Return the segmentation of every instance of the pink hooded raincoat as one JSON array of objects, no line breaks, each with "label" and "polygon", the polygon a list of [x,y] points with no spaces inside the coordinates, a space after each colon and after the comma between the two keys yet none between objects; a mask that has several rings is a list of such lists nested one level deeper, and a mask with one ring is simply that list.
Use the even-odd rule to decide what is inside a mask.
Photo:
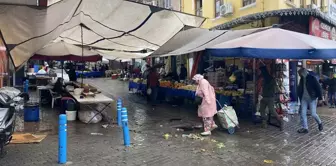
[{"label": "pink hooded raincoat", "polygon": [[216,102],[216,97],[214,89],[207,80],[202,77],[200,78],[198,78],[199,83],[195,94],[203,99],[201,104],[198,109],[198,116],[204,118],[208,117],[212,117],[217,113]]}]

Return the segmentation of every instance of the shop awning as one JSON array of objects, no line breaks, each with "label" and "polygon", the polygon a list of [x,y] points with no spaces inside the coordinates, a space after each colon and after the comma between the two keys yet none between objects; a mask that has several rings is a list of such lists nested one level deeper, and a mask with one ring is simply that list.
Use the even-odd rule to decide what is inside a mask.
[{"label": "shop awning", "polygon": [[132,59],[138,59],[143,58],[148,56],[153,52],[145,53],[138,53],[126,52],[114,51],[98,50],[97,49],[97,53],[98,53],[105,58],[111,60],[115,60],[130,61]]},{"label": "shop awning", "polygon": [[278,59],[331,59],[336,58],[336,42],[329,40],[313,36],[277,28],[270,28],[270,29],[222,43],[208,48],[208,50],[212,56],[223,57],[246,57],[255,58]]},{"label": "shop awning", "polygon": [[195,29],[190,29],[180,32],[165,44],[153,53],[151,56],[158,56],[162,57],[165,56],[180,55],[195,52],[202,51],[209,47],[213,46],[220,43],[241,37],[247,35],[260,31],[270,28],[268,27],[264,28],[259,28],[243,30],[219,30],[211,31],[204,29],[197,28]]},{"label": "shop awning", "polygon": [[52,41],[57,42],[62,40],[71,44],[81,45],[83,40],[83,44],[96,50],[113,50],[119,52],[126,52],[127,54],[149,52],[155,51],[181,30],[186,27],[200,27],[204,20],[204,18],[156,7],[123,0],[64,0],[44,9],[39,9],[26,6],[6,5],[0,5],[0,29],[9,47],[10,53],[13,59],[15,66],[19,66],[30,58],[36,52]]},{"label": "shop awning", "polygon": [[88,48],[82,48],[62,41],[54,43],[55,42],[53,42],[47,45],[36,53],[32,58],[33,59],[46,60],[62,60],[83,61],[88,61],[93,62],[101,60],[102,58],[97,52],[93,50],[89,50]]}]

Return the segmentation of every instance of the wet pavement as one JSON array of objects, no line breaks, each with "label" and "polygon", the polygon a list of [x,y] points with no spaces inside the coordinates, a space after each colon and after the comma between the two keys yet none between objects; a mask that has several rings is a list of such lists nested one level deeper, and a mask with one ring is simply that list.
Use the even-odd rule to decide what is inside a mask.
[{"label": "wet pavement", "polygon": [[[311,117],[309,118],[310,126],[310,133],[305,135],[295,133],[299,125],[299,118],[295,116],[290,116],[283,132],[271,126],[265,130],[248,121],[240,120],[240,127],[234,135],[230,135],[224,130],[215,130],[212,136],[203,138],[196,135],[201,131],[196,129],[185,131],[178,129],[179,126],[190,126],[199,123],[196,112],[196,108],[190,107],[175,107],[165,104],[161,104],[154,109],[146,104],[145,99],[135,94],[128,94],[128,83],[104,78],[85,80],[90,84],[97,87],[107,95],[115,99],[121,97],[129,113],[129,123],[131,132],[132,146],[128,148],[123,147],[122,132],[119,127],[111,126],[105,129],[101,126],[107,122],[96,124],[84,124],[80,122],[69,122],[68,127],[68,165],[86,165],[90,166],[99,165],[125,165],[130,166],[135,165],[152,166],[206,165],[216,166],[231,165],[231,166],[250,165],[336,165],[336,109],[321,108],[318,110],[326,128],[323,132],[319,132],[316,125]],[[42,108],[42,121],[38,123],[24,123],[21,115],[17,120],[17,131],[22,132],[45,133],[49,134],[40,144],[16,145],[10,145],[6,147],[7,155],[0,160],[0,166],[18,166],[25,165],[30,166],[57,165],[58,142],[57,131],[58,109]],[[91,133],[101,133],[104,135],[91,135]]]}]

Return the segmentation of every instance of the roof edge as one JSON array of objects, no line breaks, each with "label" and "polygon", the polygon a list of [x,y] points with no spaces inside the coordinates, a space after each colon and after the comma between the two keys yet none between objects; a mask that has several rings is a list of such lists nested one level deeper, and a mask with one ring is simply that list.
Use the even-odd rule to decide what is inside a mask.
[{"label": "roof edge", "polygon": [[212,30],[222,30],[229,29],[233,27],[252,22],[256,20],[258,20],[270,17],[279,16],[313,16],[321,19],[334,26],[336,26],[336,21],[335,21],[324,13],[317,9],[299,8],[295,8],[291,9],[285,9],[269,11],[251,14],[241,17],[235,19],[231,21],[216,26],[212,28],[209,29]]}]

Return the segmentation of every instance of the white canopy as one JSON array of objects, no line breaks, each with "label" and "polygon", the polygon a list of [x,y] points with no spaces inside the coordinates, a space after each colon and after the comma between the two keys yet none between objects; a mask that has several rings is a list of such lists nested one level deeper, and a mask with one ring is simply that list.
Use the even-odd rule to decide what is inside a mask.
[{"label": "white canopy", "polygon": [[71,44],[82,44],[82,36],[84,45],[89,46],[99,51],[101,49],[109,49],[118,52],[125,52],[130,55],[147,55],[140,53],[144,50],[154,51],[165,43],[177,33],[186,26],[198,27],[203,23],[204,18],[194,16],[160,8],[122,0],[64,0],[44,9],[37,9],[26,6],[6,5],[0,5],[0,29],[10,49],[10,53],[14,61],[14,65],[18,66],[25,62],[36,52],[42,48],[48,43],[53,41],[58,42],[62,40]]},{"label": "white canopy", "polygon": [[286,30],[278,28],[270,28],[270,29],[256,33],[236,39],[224,42],[211,47],[207,48],[211,55],[221,57],[246,57],[257,58],[280,59],[331,59],[336,58],[336,42],[334,41],[301,33]]},{"label": "white canopy", "polygon": [[82,49],[82,47],[80,47],[70,44],[69,44],[65,42],[62,41],[54,43],[55,42],[53,42],[47,45],[40,50],[36,53],[37,55],[50,56],[64,56],[71,55],[78,56],[82,56],[82,50],[83,52],[83,56],[89,56],[98,55],[98,53],[96,51],[87,49],[87,48]]},{"label": "white canopy", "polygon": [[126,60],[128,61],[132,59],[136,59],[143,58],[150,55],[153,52],[145,53],[138,53],[126,52],[114,51],[98,50],[97,52],[105,58],[111,60]]},{"label": "white canopy", "polygon": [[211,31],[204,29],[196,28],[194,29],[190,29],[180,32],[165,44],[153,53],[152,56],[161,56],[161,57],[165,56],[180,55],[195,52],[202,51],[209,47],[213,46],[220,43],[234,39],[257,32],[262,30],[269,29],[267,28],[260,28],[241,30],[219,30]]}]

